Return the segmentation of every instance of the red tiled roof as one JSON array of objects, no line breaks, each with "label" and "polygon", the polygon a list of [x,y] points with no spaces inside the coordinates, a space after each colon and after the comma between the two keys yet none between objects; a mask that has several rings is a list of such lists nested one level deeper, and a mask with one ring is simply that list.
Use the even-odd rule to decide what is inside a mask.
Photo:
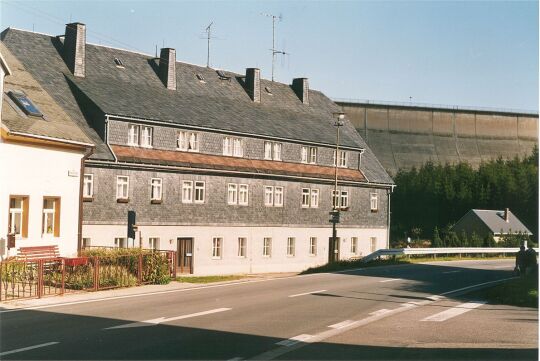
[{"label": "red tiled roof", "polygon": [[[330,179],[335,177],[335,167],[286,162],[277,161],[248,159],[226,156],[177,151],[159,150],[125,146],[111,145],[112,150],[120,161],[142,163],[212,169],[239,171],[266,174],[297,176]],[[343,168],[339,168],[338,173],[339,180],[361,182],[367,182],[367,180],[360,170]]]}]

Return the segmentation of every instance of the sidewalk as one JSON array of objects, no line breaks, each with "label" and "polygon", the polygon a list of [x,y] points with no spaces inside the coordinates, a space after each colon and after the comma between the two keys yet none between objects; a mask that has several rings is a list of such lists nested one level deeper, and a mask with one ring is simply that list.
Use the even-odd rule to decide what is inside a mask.
[{"label": "sidewalk", "polygon": [[175,292],[180,292],[183,290],[196,289],[220,286],[230,284],[257,282],[266,280],[290,277],[298,275],[298,273],[288,273],[250,274],[241,279],[231,281],[227,281],[207,283],[184,283],[176,281],[172,281],[168,284],[164,285],[145,285],[133,287],[98,291],[79,291],[67,293],[61,296],[49,296],[41,298],[31,298],[0,302],[0,312],[7,312],[18,309],[37,308],[52,306],[60,306],[65,304],[89,302],[106,299],[138,297],[148,294]]}]

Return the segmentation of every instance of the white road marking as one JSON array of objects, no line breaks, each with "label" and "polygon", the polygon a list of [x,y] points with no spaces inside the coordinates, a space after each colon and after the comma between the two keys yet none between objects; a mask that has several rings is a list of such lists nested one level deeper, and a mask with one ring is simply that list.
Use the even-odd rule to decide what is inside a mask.
[{"label": "white road marking", "polygon": [[313,337],[312,335],[306,334],[302,334],[276,343],[278,345],[282,346],[289,347],[301,342],[304,342]]},{"label": "white road marking", "polygon": [[513,268],[515,267],[510,265],[508,266],[494,266],[490,268],[495,269],[509,268]]},{"label": "white road marking", "polygon": [[449,274],[462,272],[461,270],[457,270],[455,271],[451,271],[441,272],[444,274]]},{"label": "white road marking", "polygon": [[231,310],[231,308],[220,308],[196,313],[184,315],[168,318],[162,317],[154,319],[143,321],[129,323],[111,327],[105,328],[103,330],[117,329],[139,327],[154,326],[163,323],[177,320],[184,319],[216,313]]},{"label": "white road marking", "polygon": [[378,281],[382,283],[397,281],[401,281],[403,279],[397,278],[393,279],[389,279]]},{"label": "white road marking", "polygon": [[481,306],[487,302],[483,301],[474,301],[472,302],[464,303],[456,306],[449,309],[423,319],[420,321],[427,321],[442,322],[470,311],[476,308]]},{"label": "white road marking", "polygon": [[302,296],[307,295],[311,295],[309,294],[324,292],[328,290],[315,290],[317,291],[313,291],[304,293],[296,294],[288,296],[290,298]]},{"label": "white road marking", "polygon": [[351,325],[351,324],[355,322],[351,320],[347,320],[328,326],[329,328],[338,329]]},{"label": "white road marking", "polygon": [[39,348],[50,346],[57,344],[59,344],[59,342],[47,342],[49,343],[45,343],[27,347],[16,349],[8,351],[0,352],[0,356],[3,356],[15,353],[26,351],[34,349]]},{"label": "white road marking", "polygon": [[376,316],[384,314],[389,312],[392,310],[385,309],[382,309],[369,313],[369,315]]},{"label": "white road marking", "polygon": [[427,298],[433,301],[437,301],[443,298],[445,297],[443,297],[438,295],[434,295],[432,296],[428,296]]},{"label": "white road marking", "polygon": [[445,292],[438,295],[439,296],[444,296],[450,294],[455,293],[473,288],[485,285],[494,283],[498,283],[509,280],[514,279],[519,277],[510,277],[508,278],[491,281],[486,282],[469,286],[458,289]]}]

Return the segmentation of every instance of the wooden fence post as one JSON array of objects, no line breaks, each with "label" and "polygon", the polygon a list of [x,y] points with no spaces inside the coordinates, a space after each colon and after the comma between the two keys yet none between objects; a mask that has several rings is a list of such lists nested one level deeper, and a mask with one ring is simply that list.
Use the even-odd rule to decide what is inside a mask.
[{"label": "wooden fence post", "polygon": [[37,294],[38,298],[41,298],[42,297],[43,287],[43,260],[38,260],[37,263],[38,275],[37,290]]}]

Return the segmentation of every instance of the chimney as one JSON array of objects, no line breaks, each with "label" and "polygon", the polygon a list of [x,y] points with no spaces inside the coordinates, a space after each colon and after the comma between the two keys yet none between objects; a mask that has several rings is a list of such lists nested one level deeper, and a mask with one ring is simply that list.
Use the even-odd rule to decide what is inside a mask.
[{"label": "chimney", "polygon": [[309,88],[308,79],[306,78],[295,78],[292,83],[292,87],[294,91],[299,98],[302,102],[303,103],[309,105]]},{"label": "chimney", "polygon": [[159,74],[160,78],[166,87],[171,90],[176,90],[176,72],[175,68],[176,58],[176,50],[171,48],[162,48],[160,52],[159,70]]},{"label": "chimney", "polygon": [[86,34],[86,25],[81,23],[74,23],[66,24],[64,47],[64,58],[67,65],[75,77],[85,77],[85,56]]},{"label": "chimney", "polygon": [[251,99],[256,103],[260,103],[261,99],[260,82],[260,69],[256,68],[246,68],[246,75],[245,82],[248,93]]},{"label": "chimney", "polygon": [[509,208],[505,208],[504,215],[504,220],[507,222],[509,222]]}]

